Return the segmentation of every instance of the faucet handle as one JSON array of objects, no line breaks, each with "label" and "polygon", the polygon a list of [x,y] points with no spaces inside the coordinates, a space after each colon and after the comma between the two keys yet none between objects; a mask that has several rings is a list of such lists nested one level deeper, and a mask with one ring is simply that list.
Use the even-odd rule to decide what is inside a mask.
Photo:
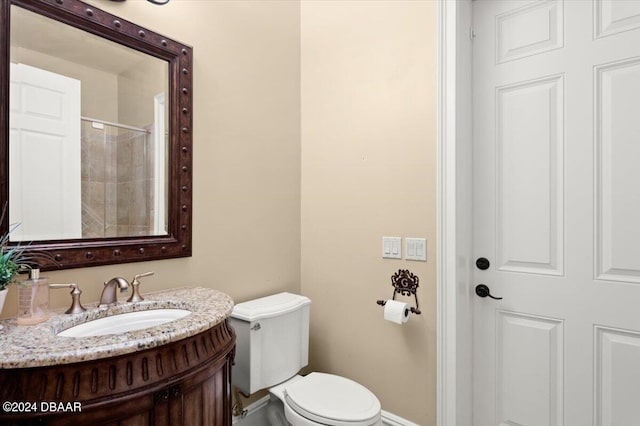
[{"label": "faucet handle", "polygon": [[71,288],[72,290],[70,293],[72,297],[72,304],[70,308],[64,314],[75,314],[83,312],[87,310],[81,304],[80,300],[80,296],[82,292],[79,287],[76,283],[70,283],[68,284],[49,284],[49,288],[54,289],[67,288]]},{"label": "faucet handle", "polygon": [[140,295],[139,288],[140,283],[139,279],[143,277],[154,275],[153,271],[135,275],[131,284],[132,288],[132,293],[129,299],[127,299],[127,302],[139,302],[145,299]]},{"label": "faucet handle", "polygon": [[[154,275],[154,271],[150,271],[148,272],[147,272],[135,275],[133,279],[133,282],[137,282],[139,278],[145,277],[149,276]],[[139,282],[138,283],[139,285]]]}]

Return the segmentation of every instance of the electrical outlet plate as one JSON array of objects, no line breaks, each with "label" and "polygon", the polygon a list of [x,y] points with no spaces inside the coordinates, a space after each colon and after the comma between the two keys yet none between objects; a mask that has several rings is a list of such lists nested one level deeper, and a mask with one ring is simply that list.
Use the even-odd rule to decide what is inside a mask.
[{"label": "electrical outlet plate", "polygon": [[382,258],[401,259],[402,257],[402,250],[401,246],[402,238],[400,237],[382,237]]}]

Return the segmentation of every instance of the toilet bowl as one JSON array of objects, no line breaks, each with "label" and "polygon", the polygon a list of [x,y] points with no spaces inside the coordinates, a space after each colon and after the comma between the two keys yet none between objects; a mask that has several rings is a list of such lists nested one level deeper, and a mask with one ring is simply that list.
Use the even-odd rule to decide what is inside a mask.
[{"label": "toilet bowl", "polygon": [[[303,377],[298,375],[284,383],[269,389],[272,404],[277,407],[279,411],[283,411],[288,424],[295,426],[315,426],[319,425],[338,426],[381,426],[381,406],[376,396],[365,387],[352,380],[340,376],[315,372]],[[279,425],[287,423],[275,423]]]},{"label": "toilet bowl", "polygon": [[270,394],[267,418],[272,426],[285,426],[289,424],[295,426],[381,426],[381,407],[377,398],[370,390],[354,381],[341,376],[315,372],[302,377],[298,373],[308,362],[309,298],[289,293],[281,293],[235,305],[229,321],[236,331],[236,363],[232,374],[233,384],[247,395],[268,387]]}]

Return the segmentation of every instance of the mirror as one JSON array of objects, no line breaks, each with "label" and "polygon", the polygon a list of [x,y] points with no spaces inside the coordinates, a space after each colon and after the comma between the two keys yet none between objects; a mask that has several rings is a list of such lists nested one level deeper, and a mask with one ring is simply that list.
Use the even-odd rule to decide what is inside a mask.
[{"label": "mirror", "polygon": [[2,96],[1,185],[0,201],[8,202],[9,216],[1,226],[5,233],[14,222],[21,224],[11,232],[11,242],[50,253],[60,267],[66,268],[186,256],[191,254],[191,53],[191,48],[116,17],[77,0],[13,0],[2,3],[1,22],[8,22],[1,47],[4,61],[0,76],[10,96]]},{"label": "mirror", "polygon": [[164,100],[168,89],[168,65],[165,61],[16,6],[11,6],[9,138],[9,221],[21,224],[11,234],[10,241],[23,241],[166,235],[166,113]]}]

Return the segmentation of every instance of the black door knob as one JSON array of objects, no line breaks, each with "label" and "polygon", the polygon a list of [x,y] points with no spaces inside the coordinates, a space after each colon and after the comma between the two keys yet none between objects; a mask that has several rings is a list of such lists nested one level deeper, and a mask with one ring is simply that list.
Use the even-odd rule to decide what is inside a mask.
[{"label": "black door knob", "polygon": [[477,268],[481,270],[485,270],[489,268],[490,264],[490,262],[487,258],[481,257],[476,260],[476,264]]},{"label": "black door knob", "polygon": [[484,284],[480,284],[475,287],[475,292],[478,296],[483,298],[488,297],[489,297],[496,300],[500,300],[503,298],[501,297],[494,297],[494,296],[490,294],[490,289]]}]

